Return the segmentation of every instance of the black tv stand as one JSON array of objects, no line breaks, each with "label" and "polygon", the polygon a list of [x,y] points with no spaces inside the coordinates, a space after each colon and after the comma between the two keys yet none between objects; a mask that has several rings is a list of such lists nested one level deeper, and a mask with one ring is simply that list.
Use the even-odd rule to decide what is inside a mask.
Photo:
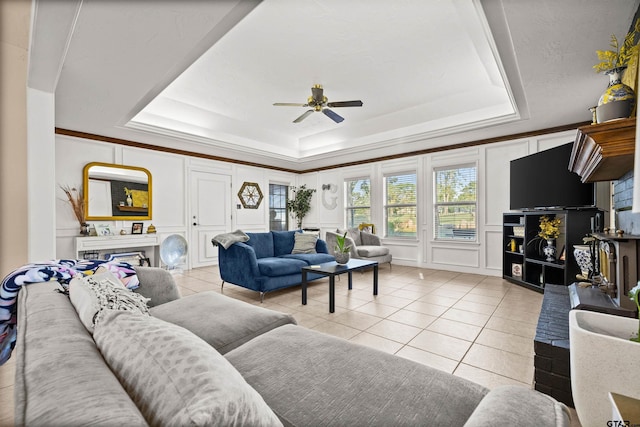
[{"label": "black tv stand", "polygon": [[[594,217],[603,211],[596,208],[580,209],[539,210],[503,213],[503,278],[517,284],[542,292],[546,283],[567,286],[576,281],[576,276],[580,271],[573,254],[573,246],[583,244],[583,238],[591,232],[591,228],[595,221]],[[557,252],[555,261],[547,261],[541,249],[547,244],[538,237],[540,217],[545,216],[561,219],[560,235],[555,241]],[[511,240],[515,241],[515,250],[511,250]],[[564,259],[561,258],[564,251]]]}]

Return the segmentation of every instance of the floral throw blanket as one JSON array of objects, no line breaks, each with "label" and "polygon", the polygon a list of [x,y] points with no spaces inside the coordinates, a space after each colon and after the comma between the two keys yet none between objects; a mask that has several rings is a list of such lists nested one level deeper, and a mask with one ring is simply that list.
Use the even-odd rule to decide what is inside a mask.
[{"label": "floral throw blanket", "polygon": [[0,366],[9,359],[16,342],[17,322],[16,314],[18,293],[22,286],[32,283],[55,281],[59,282],[63,288],[67,287],[72,278],[79,275],[83,276],[92,275],[98,268],[103,267],[115,274],[124,284],[128,289],[135,289],[140,285],[135,271],[129,263],[99,260],[81,260],[65,259],[25,265],[15,270],[4,278],[0,286]]}]

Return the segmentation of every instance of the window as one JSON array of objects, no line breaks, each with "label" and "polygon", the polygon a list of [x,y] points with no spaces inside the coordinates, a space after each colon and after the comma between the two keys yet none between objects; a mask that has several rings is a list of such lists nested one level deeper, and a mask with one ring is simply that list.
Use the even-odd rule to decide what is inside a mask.
[{"label": "window", "polygon": [[410,173],[408,174],[385,176],[385,235],[388,237],[417,237],[417,210],[416,173]]},{"label": "window", "polygon": [[370,223],[370,178],[363,178],[361,179],[346,180],[345,185],[346,189],[345,193],[346,197],[346,224],[348,228],[355,227],[362,223]]},{"label": "window", "polygon": [[270,220],[269,222],[271,231],[284,231],[288,230],[287,200],[288,200],[288,186],[276,184],[269,184],[269,208]]},{"label": "window", "polygon": [[477,206],[477,174],[475,165],[463,165],[454,167],[440,168],[434,171],[435,196],[434,211],[434,234],[436,239],[476,241],[477,220],[476,216]]}]

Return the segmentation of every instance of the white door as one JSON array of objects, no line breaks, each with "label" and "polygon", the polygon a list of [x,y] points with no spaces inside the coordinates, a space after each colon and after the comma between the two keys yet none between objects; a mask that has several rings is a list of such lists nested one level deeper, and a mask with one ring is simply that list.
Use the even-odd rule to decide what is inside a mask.
[{"label": "white door", "polygon": [[191,244],[189,249],[191,254],[191,268],[197,268],[217,264],[218,250],[211,242],[212,238],[218,234],[232,231],[231,204],[230,194],[231,190],[231,177],[227,175],[195,171],[190,173],[191,196]]}]

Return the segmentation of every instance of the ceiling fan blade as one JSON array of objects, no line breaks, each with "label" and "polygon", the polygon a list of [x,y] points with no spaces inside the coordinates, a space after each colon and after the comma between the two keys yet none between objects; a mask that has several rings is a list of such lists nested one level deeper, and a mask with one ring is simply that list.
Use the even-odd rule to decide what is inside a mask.
[{"label": "ceiling fan blade", "polygon": [[363,102],[360,100],[355,100],[353,101],[349,101],[331,102],[327,103],[327,106],[332,108],[339,107],[359,107],[363,106]]},{"label": "ceiling fan blade", "polygon": [[345,119],[339,115],[331,110],[327,108],[324,108],[322,111],[325,115],[332,119],[334,122],[339,123],[343,121]]},{"label": "ceiling fan blade", "polygon": [[293,123],[298,123],[305,119],[307,116],[314,112],[314,111],[315,110],[311,109],[309,110],[308,110],[300,116],[293,121]]},{"label": "ceiling fan blade", "polygon": [[308,106],[308,104],[296,103],[274,103],[273,106],[285,106],[300,107],[304,107]]}]

